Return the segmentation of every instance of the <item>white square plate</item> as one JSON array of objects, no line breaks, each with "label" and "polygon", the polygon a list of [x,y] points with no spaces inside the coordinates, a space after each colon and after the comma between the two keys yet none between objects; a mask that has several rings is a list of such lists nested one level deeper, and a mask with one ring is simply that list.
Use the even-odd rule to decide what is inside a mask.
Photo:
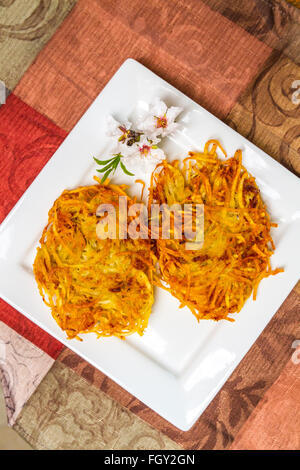
[{"label": "white square plate", "polygon": [[[191,427],[219,390],[265,327],[299,279],[300,185],[296,177],[273,159],[190,99],[134,60],[127,59],[87,111],[2,224],[0,230],[0,293],[5,300],[31,320],[103,372],[179,429],[187,430]],[[272,231],[277,250],[272,258],[272,266],[285,268],[285,272],[262,281],[256,301],[248,300],[234,323],[227,322],[197,321],[187,308],[179,309],[179,302],[168,293],[159,289],[155,292],[156,300],[147,330],[142,338],[135,334],[124,341],[114,338],[96,339],[95,335],[86,335],[83,342],[68,340],[53,319],[48,308],[43,304],[33,276],[32,265],[41,232],[47,221],[48,210],[64,189],[93,183],[92,177],[96,168],[91,156],[99,156],[107,144],[104,128],[104,122],[107,115],[112,113],[118,120],[127,119],[137,106],[151,102],[156,96],[166,101],[168,105],[181,106],[184,110],[179,120],[183,126],[175,135],[165,140],[163,145],[170,159],[186,156],[189,150],[203,149],[204,143],[211,138],[218,138],[231,156],[237,148],[243,149],[243,163],[255,177],[273,219],[280,227]],[[134,178],[116,174],[114,181],[133,184]]]}]

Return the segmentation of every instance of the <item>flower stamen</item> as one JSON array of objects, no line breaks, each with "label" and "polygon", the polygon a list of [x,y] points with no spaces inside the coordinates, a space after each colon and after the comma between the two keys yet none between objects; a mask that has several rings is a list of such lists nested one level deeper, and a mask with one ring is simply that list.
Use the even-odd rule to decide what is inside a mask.
[{"label": "flower stamen", "polygon": [[151,150],[151,147],[147,145],[143,145],[142,147],[139,147],[139,151],[141,155],[147,156]]},{"label": "flower stamen", "polygon": [[123,134],[119,137],[118,141],[123,142],[125,142],[128,137],[130,133],[130,130],[125,128],[124,126],[119,126],[119,128],[122,133]]},{"label": "flower stamen", "polygon": [[157,122],[156,123],[156,127],[159,128],[165,128],[163,129],[167,128],[168,124],[168,121],[165,113],[163,116],[159,117],[155,116]]}]

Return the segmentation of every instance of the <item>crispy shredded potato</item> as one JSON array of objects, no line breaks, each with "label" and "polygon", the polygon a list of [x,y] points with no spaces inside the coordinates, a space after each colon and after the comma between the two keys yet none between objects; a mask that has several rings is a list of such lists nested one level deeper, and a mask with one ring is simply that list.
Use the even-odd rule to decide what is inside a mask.
[{"label": "crispy shredded potato", "polygon": [[242,151],[237,149],[235,156],[227,160],[221,160],[216,153],[218,147],[226,154],[218,141],[212,140],[207,142],[203,153],[189,153],[189,157],[185,159],[182,166],[177,160],[171,163],[165,161],[158,165],[152,176],[149,203],[181,204],[198,203],[204,205],[204,245],[198,250],[186,250],[184,233],[181,240],[171,236],[169,240],[157,239],[155,246],[160,269],[159,278],[154,282],[172,293],[181,303],[181,307],[188,306],[197,319],[211,319],[216,320],[225,319],[233,321],[229,314],[239,312],[252,292],[255,300],[259,283],[263,278],[283,271],[283,269],[271,269],[270,258],[275,248],[269,229],[277,224],[272,224],[265,205],[262,200],[254,177],[249,174],[242,164]]},{"label": "crispy shredded potato", "polygon": [[97,185],[82,187],[72,190],[66,190],[55,202],[49,213],[48,223],[43,232],[34,263],[34,273],[39,289],[44,301],[51,309],[53,317],[69,338],[81,339],[79,333],[95,332],[98,336],[116,336],[122,338],[135,332],[142,335],[147,325],[153,302],[153,289],[152,278],[153,262],[149,240],[111,239],[100,240],[96,233],[97,216],[96,211],[99,204],[114,204],[118,217],[118,199],[120,195],[128,197],[128,209],[134,201],[126,195],[124,186],[106,185]]},{"label": "crispy shredded potato", "polygon": [[[51,309],[53,317],[69,338],[81,339],[79,334],[93,332],[98,336],[115,336],[122,338],[135,332],[142,335],[147,325],[153,303],[153,285],[157,285],[167,290],[180,301],[180,307],[188,306],[197,319],[234,320],[229,315],[240,311],[252,292],[255,300],[259,283],[263,278],[282,272],[281,268],[271,269],[270,258],[275,248],[269,230],[277,225],[272,223],[253,176],[249,174],[242,164],[242,153],[239,149],[231,159],[221,160],[217,154],[217,148],[227,155],[217,140],[209,140],[201,153],[190,152],[182,164],[178,161],[160,163],[152,174],[148,203],[150,208],[152,203],[172,205],[178,204],[184,217],[184,204],[204,204],[204,245],[199,249],[186,249],[186,240],[182,226],[181,240],[175,237],[174,223],[170,228],[170,239],[98,239],[96,229],[99,218],[96,212],[100,204],[114,204],[119,224],[119,196],[126,196],[128,209],[137,201],[126,194],[124,185],[97,184],[64,191],[49,211],[48,223],[43,232],[34,263],[34,273],[42,299]],[[148,225],[141,225],[140,231],[150,235],[151,217]],[[158,271],[154,266],[158,260]],[[127,225],[133,219],[128,218]]]}]

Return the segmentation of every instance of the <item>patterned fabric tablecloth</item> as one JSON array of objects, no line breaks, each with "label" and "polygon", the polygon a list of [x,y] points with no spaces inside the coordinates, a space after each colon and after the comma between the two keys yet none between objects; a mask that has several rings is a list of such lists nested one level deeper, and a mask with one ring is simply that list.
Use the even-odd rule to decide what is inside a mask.
[{"label": "patterned fabric tablecloth", "polygon": [[[0,107],[0,222],[5,217],[94,99],[126,58],[135,58],[195,100],[268,153],[294,173],[300,175],[300,104],[292,102],[293,82],[300,79],[300,10],[296,8],[297,1],[288,3],[283,0],[173,0],[141,2],[137,0],[0,0],[0,78],[6,86],[7,102]],[[300,343],[300,287],[298,283],[230,378],[190,431],[180,432],[119,386],[40,329],[4,302],[0,302],[0,377],[5,393],[9,423],[36,449],[46,449],[300,449],[300,353],[298,347]]]}]

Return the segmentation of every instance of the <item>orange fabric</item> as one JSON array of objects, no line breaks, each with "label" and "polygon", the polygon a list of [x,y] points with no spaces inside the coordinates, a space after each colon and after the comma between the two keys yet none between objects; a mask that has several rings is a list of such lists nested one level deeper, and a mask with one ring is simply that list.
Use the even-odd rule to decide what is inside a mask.
[{"label": "orange fabric", "polygon": [[242,428],[240,432],[236,437],[231,449],[236,450],[254,449],[257,450],[300,449],[300,348],[296,351],[291,349],[295,364],[291,359],[277,380],[270,388],[263,399]]},{"label": "orange fabric", "polygon": [[178,2],[175,9],[172,1],[162,2],[152,0],[151,5],[142,7],[139,0],[113,2],[109,0],[98,2],[94,0],[79,0],[74,8],[54,37],[46,46],[15,89],[17,95],[66,130],[70,130],[126,58],[132,57],[138,60],[221,118],[225,117],[246,85],[253,79],[259,68],[271,53],[270,48],[218,13],[199,1],[196,15],[183,3]]}]

